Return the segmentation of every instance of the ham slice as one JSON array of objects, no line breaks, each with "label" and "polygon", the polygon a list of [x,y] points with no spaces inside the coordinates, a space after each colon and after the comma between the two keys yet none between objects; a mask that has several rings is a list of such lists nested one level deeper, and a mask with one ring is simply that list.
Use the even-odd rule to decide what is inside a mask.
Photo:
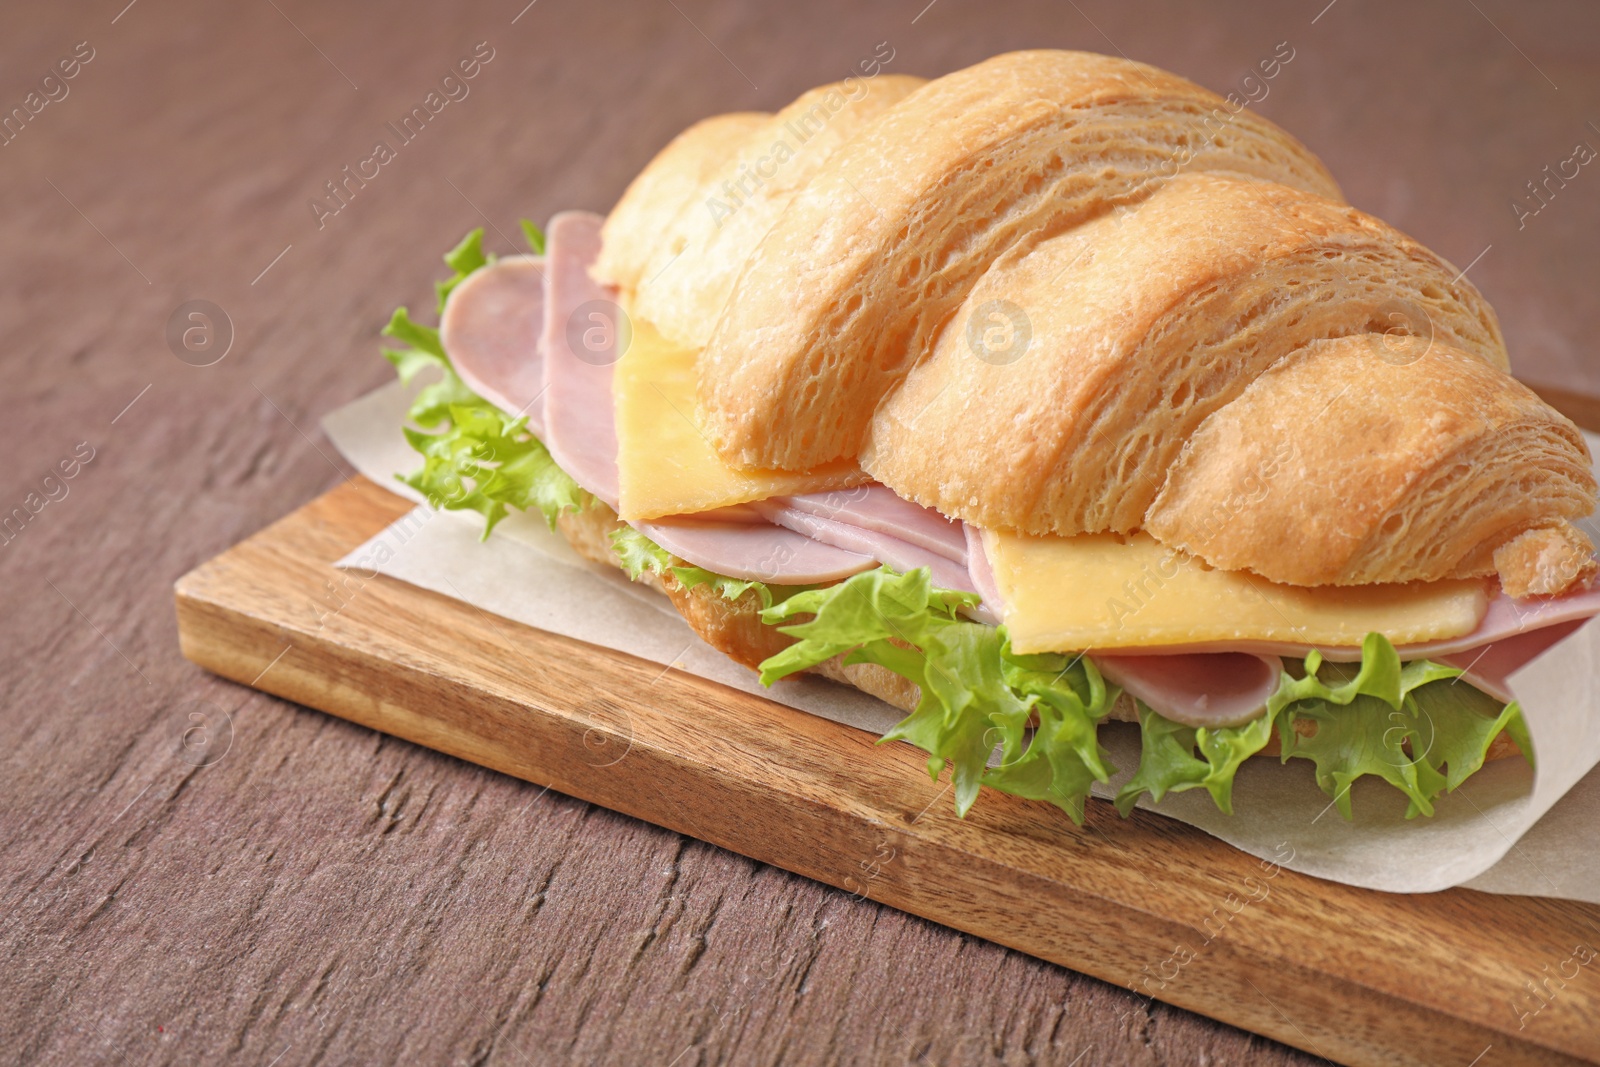
[{"label": "ham slice", "polygon": [[1463,668],[1463,680],[1507,703],[1516,699],[1509,683],[1509,676],[1584,625],[1585,619],[1577,619],[1522,632],[1478,649],[1440,658],[1443,663]]},{"label": "ham slice", "polygon": [[885,535],[921,548],[952,562],[966,565],[969,553],[963,523],[950,520],[937,512],[906,500],[878,482],[846,489],[779,498],[774,502],[795,511]]},{"label": "ham slice", "polygon": [[1570,622],[1587,620],[1600,612],[1600,584],[1590,588],[1557,597],[1528,598],[1517,600],[1500,593],[1491,601],[1480,625],[1470,634],[1447,640],[1402,646],[1398,649],[1403,660],[1453,657],[1505,641],[1509,638]]},{"label": "ham slice", "polygon": [[543,438],[545,410],[542,400],[545,386],[540,341],[543,328],[546,283],[544,258],[531,256],[508,256],[467,276],[451,293],[442,312],[440,330],[442,343],[456,371],[467,386],[505,412],[526,417],[534,434]]},{"label": "ham slice", "polygon": [[1280,682],[1283,662],[1275,656],[1233,652],[1143,656],[1095,655],[1091,659],[1105,677],[1169,720],[1193,727],[1218,728],[1242,725],[1258,717]]},{"label": "ham slice", "polygon": [[[950,560],[948,540],[940,547],[945,551],[936,551],[881,530],[860,526],[808,510],[786,506],[775,500],[755,504],[771,521],[809,539],[861,554],[902,573],[921,567],[927,567],[934,587],[977,594],[967,564]],[[969,617],[993,625],[999,622],[998,616],[983,603],[963,610]]]},{"label": "ham slice", "polygon": [[901,573],[920,567],[929,567],[934,586],[965,592],[976,592],[965,564],[952,561],[947,557],[893,535],[800,509],[764,502],[756,507],[773,523],[820,542],[869,556]]},{"label": "ham slice", "polygon": [[[617,445],[612,397],[613,365],[622,353],[615,348],[618,339],[616,291],[591,280],[587,268],[599,254],[602,217],[589,212],[563,212],[553,217],[547,229],[547,285],[542,340],[545,381],[545,435],[542,440],[559,466],[585,489],[614,509],[618,502]],[[609,332],[610,350],[599,348],[608,335],[604,328],[589,333],[585,339],[591,345],[575,352],[568,323],[580,322],[579,338],[588,329],[587,314],[607,315],[608,309],[613,318]]]},{"label": "ham slice", "polygon": [[1004,606],[983,544],[980,530],[972,525],[963,523],[969,573],[986,609],[998,619]]},{"label": "ham slice", "polygon": [[766,522],[756,524],[706,521],[686,517],[635,524],[640,531],[664,549],[694,565],[732,578],[790,585],[805,585],[836,581],[878,565],[870,554],[857,553]]}]

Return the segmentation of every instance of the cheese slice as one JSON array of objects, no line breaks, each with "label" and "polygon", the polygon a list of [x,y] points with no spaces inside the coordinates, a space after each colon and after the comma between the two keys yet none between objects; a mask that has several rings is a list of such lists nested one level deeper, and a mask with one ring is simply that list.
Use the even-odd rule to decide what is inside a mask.
[{"label": "cheese slice", "polygon": [[613,381],[618,457],[620,516],[630,521],[696,513],[735,504],[850,485],[866,481],[856,464],[847,460],[807,473],[734,469],[720,459],[703,424],[697,396],[696,350],[673,346],[648,324],[634,319],[630,343],[615,368]]},{"label": "cheese slice", "polygon": [[1280,585],[1248,573],[1214,570],[1196,558],[1161,544],[1147,534],[1034,537],[984,531],[984,542],[1003,604],[1002,615],[1014,649],[1022,654],[1242,641],[1278,641],[1322,647],[1359,646],[1369,632],[1381,632],[1397,645],[1455,637],[1474,631],[1483,618],[1489,602],[1488,581],[1475,579],[1387,585],[1303,588]]}]

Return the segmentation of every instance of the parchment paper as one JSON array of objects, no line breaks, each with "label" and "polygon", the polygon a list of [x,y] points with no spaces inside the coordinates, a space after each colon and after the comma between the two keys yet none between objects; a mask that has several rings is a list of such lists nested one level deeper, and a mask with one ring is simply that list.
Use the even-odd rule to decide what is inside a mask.
[{"label": "parchment paper", "polygon": [[[1511,678],[1523,706],[1539,764],[1536,773],[1518,759],[1495,760],[1437,803],[1433,818],[1404,819],[1405,799],[1388,785],[1365,778],[1353,787],[1354,821],[1346,821],[1317,786],[1308,760],[1250,759],[1237,775],[1232,816],[1220,814],[1202,789],[1170,796],[1150,809],[1198,827],[1253,855],[1325,879],[1392,892],[1429,892],[1462,885],[1491,892],[1567,898],[1600,903],[1600,864],[1594,828],[1600,824],[1600,750],[1600,627],[1590,623]],[[662,597],[627,580],[620,572],[587,564],[537,518],[516,514],[501,523],[488,541],[480,541],[482,519],[474,513],[434,512],[394,477],[421,465],[399,432],[409,393],[391,384],[329,415],[322,424],[332,442],[358,471],[420,505],[339,563],[373,571],[470,603],[488,613],[634,655],[880,735],[902,717],[899,711],[846,687],[815,679],[786,681],[766,691],[749,672],[703,643]],[[1109,797],[1138,764],[1137,730],[1113,725],[1101,734],[1121,775],[1096,792]],[[1600,453],[1600,438],[1589,436],[1591,449]]]}]

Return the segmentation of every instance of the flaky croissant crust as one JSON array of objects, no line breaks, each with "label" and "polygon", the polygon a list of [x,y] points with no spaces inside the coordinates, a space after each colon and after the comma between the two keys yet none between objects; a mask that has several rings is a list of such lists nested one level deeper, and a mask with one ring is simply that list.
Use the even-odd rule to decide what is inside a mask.
[{"label": "flaky croissant crust", "polygon": [[1455,267],[1391,227],[1346,205],[1321,162],[1276,126],[1172,74],[1129,61],[1084,53],[1039,51],[1007,54],[932,81],[889,75],[817,88],[773,116],[727,115],[691,126],[640,174],[608,219],[598,277],[619,287],[632,308],[676,342],[697,348],[705,420],[727,462],[740,466],[804,470],[847,456],[903,496],[985,528],[1058,535],[1141,529],[1214,565],[1296,585],[1367,584],[1496,574],[1513,596],[1558,593],[1593,578],[1592,545],[1570,522],[1594,510],[1596,488],[1585,443],[1575,426],[1513,379],[1495,313]]}]

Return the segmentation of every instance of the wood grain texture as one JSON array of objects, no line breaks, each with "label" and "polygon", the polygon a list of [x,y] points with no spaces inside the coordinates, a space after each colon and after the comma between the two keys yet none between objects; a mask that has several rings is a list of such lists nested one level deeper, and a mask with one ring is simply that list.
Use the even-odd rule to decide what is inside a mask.
[{"label": "wood grain texture", "polygon": [[190,573],[176,586],[180,638],[186,656],[223,676],[726,848],[1233,1023],[1345,1063],[1380,1066],[1466,1061],[1492,1046],[1500,1064],[1600,1063],[1600,985],[1565,983],[1531,1028],[1524,981],[1600,927],[1600,907],[1458,891],[1412,897],[1358,890],[1283,871],[1184,825],[1145,813],[1125,822],[1097,801],[1081,829],[1050,806],[996,796],[959,820],[916,751],[755,697],[488,615],[477,608],[376,575],[327,604],[318,592],[339,573],[330,566],[411,508],[408,502],[357,478]]},{"label": "wood grain texture", "polygon": [[[1599,15],[1582,3],[1431,2],[1194,5],[1030,0],[741,5],[728,0],[586,4],[577,0],[350,3],[208,4],[193,0],[11,5],[0,38],[0,106],[8,111],[83,39],[96,56],[0,155],[0,324],[0,423],[8,429],[0,512],[16,507],[82,441],[96,456],[0,553],[0,1058],[43,1063],[413,1062],[944,1063],[1306,1063],[1312,1057],[631,819],[217,680],[180,658],[170,602],[174,579],[349,476],[315,428],[319,416],[386,379],[376,332],[396,302],[427,307],[437,254],[486,217],[492,249],[510,252],[517,219],[575,206],[604,211],[650,154],[689,121],[719,110],[774,107],[892,42],[895,72],[939,73],[1006,49],[1044,45],[1128,53],[1224,91],[1284,39],[1297,51],[1258,107],[1324,157],[1352,199],[1464,266],[1498,309],[1521,374],[1581,394],[1600,393],[1592,283],[1600,263],[1600,180],[1588,166],[1520,227],[1509,202],[1583,139],[1600,93]],[[479,40],[497,49],[480,77],[320,230],[306,206]],[[236,333],[228,357],[206,368],[175,360],[162,334],[174,308],[197,297],[222,305]],[[198,768],[177,756],[190,713],[232,715],[232,744],[220,762]]]}]

